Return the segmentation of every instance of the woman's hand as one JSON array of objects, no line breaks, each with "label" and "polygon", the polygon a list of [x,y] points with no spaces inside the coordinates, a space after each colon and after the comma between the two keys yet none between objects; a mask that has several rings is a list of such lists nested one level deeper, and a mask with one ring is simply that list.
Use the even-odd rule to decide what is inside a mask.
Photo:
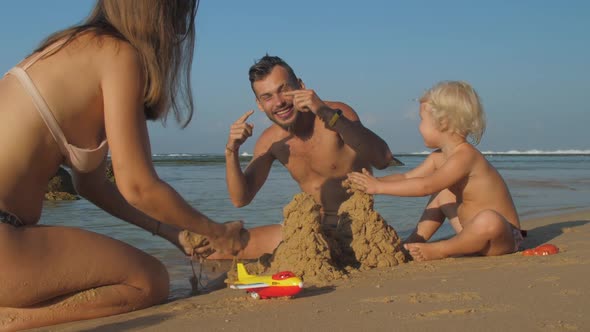
[{"label": "woman's hand", "polygon": [[[178,246],[180,250],[184,252],[188,256],[192,256],[201,248],[209,245],[209,240],[205,236],[185,230],[178,233]],[[212,249],[208,252],[203,252],[198,256],[206,257],[210,255],[213,251]]]},{"label": "woman's hand", "polygon": [[351,189],[355,190],[359,190],[369,194],[377,194],[379,189],[380,184],[381,182],[370,174],[369,171],[363,168],[362,173],[356,172],[352,172],[347,175],[349,182],[350,180]]},{"label": "woman's hand", "polygon": [[218,252],[221,254],[236,256],[246,246],[248,239],[248,234],[247,230],[243,228],[243,221],[231,221],[220,224],[214,224],[217,229],[214,231],[214,235],[206,236],[206,241],[201,242],[201,246],[193,250],[194,254],[205,257],[208,256],[214,252]]}]

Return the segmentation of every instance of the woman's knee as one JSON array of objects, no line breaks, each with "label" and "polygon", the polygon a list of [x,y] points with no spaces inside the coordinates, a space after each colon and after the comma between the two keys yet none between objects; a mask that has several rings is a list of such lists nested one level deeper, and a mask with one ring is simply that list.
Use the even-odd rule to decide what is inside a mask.
[{"label": "woman's knee", "polygon": [[168,272],[164,264],[154,257],[148,256],[143,261],[141,265],[143,270],[135,276],[130,276],[133,281],[132,286],[136,287],[142,291],[143,302],[145,302],[145,306],[149,306],[162,303],[169,297],[169,277]]}]

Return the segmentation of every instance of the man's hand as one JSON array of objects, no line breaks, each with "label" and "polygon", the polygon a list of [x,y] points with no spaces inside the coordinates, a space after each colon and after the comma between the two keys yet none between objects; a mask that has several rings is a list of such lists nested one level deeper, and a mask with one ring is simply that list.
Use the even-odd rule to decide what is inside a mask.
[{"label": "man's hand", "polygon": [[378,188],[380,181],[369,173],[370,172],[363,167],[362,173],[356,172],[352,172],[347,175],[348,179],[351,183],[351,188],[354,190],[359,190],[365,192],[369,194],[374,194],[378,193]]},{"label": "man's hand", "polygon": [[315,115],[320,109],[329,107],[317,96],[314,90],[294,90],[292,91],[287,91],[282,94],[285,96],[289,96],[293,97],[293,104],[296,110],[304,112],[312,111]]},{"label": "man's hand", "polygon": [[227,150],[231,150],[233,152],[237,152],[239,148],[248,138],[248,137],[252,136],[254,124],[250,123],[246,123],[247,119],[255,112],[252,110],[250,110],[245,113],[236,121],[231,125],[230,130],[229,138],[226,147]]}]

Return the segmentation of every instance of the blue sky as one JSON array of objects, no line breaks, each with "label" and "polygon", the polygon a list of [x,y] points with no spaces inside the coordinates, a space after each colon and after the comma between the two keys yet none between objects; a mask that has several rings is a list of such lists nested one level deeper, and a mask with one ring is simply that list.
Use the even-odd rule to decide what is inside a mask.
[{"label": "blue sky", "polygon": [[[183,131],[171,120],[164,129],[159,123],[149,124],[153,152],[222,153],[230,124],[247,110],[256,108],[247,77],[248,68],[265,53],[280,56],[292,66],[299,77],[323,99],[343,101],[356,110],[364,124],[385,139],[394,153],[425,151],[417,127],[417,104],[412,100],[437,81],[458,79],[470,82],[481,95],[489,123],[479,148],[486,151],[529,150],[590,149],[590,105],[588,98],[590,87],[590,1],[413,1],[367,0],[363,1],[303,0],[295,2],[224,0],[202,0],[197,17],[197,42],[193,67],[193,86],[197,110],[192,123]],[[81,21],[91,9],[93,0],[2,0],[0,4],[0,70],[6,71],[28,53],[49,33]],[[255,126],[254,135],[241,150],[251,152],[256,138],[270,123],[261,111],[250,117]]]}]

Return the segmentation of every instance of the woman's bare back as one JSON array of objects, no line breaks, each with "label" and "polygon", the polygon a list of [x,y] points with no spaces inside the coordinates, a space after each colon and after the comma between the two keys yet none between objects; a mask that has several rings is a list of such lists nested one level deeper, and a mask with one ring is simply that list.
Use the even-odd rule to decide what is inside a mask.
[{"label": "woman's bare back", "polygon": [[[0,121],[4,128],[0,133],[0,141],[17,143],[4,145],[0,161],[0,209],[16,214],[25,224],[33,224],[38,221],[41,211],[43,197],[48,180],[53,176],[64,159],[55,140],[35,107],[31,97],[15,76],[9,74],[0,79]],[[92,36],[88,34],[80,37],[56,53],[41,59],[28,68],[27,72],[47,104],[69,143],[82,148],[96,148],[105,137],[103,109],[100,82],[102,66],[108,56],[114,52],[117,42],[112,38]],[[92,38],[102,38],[101,43],[91,42]]]}]

